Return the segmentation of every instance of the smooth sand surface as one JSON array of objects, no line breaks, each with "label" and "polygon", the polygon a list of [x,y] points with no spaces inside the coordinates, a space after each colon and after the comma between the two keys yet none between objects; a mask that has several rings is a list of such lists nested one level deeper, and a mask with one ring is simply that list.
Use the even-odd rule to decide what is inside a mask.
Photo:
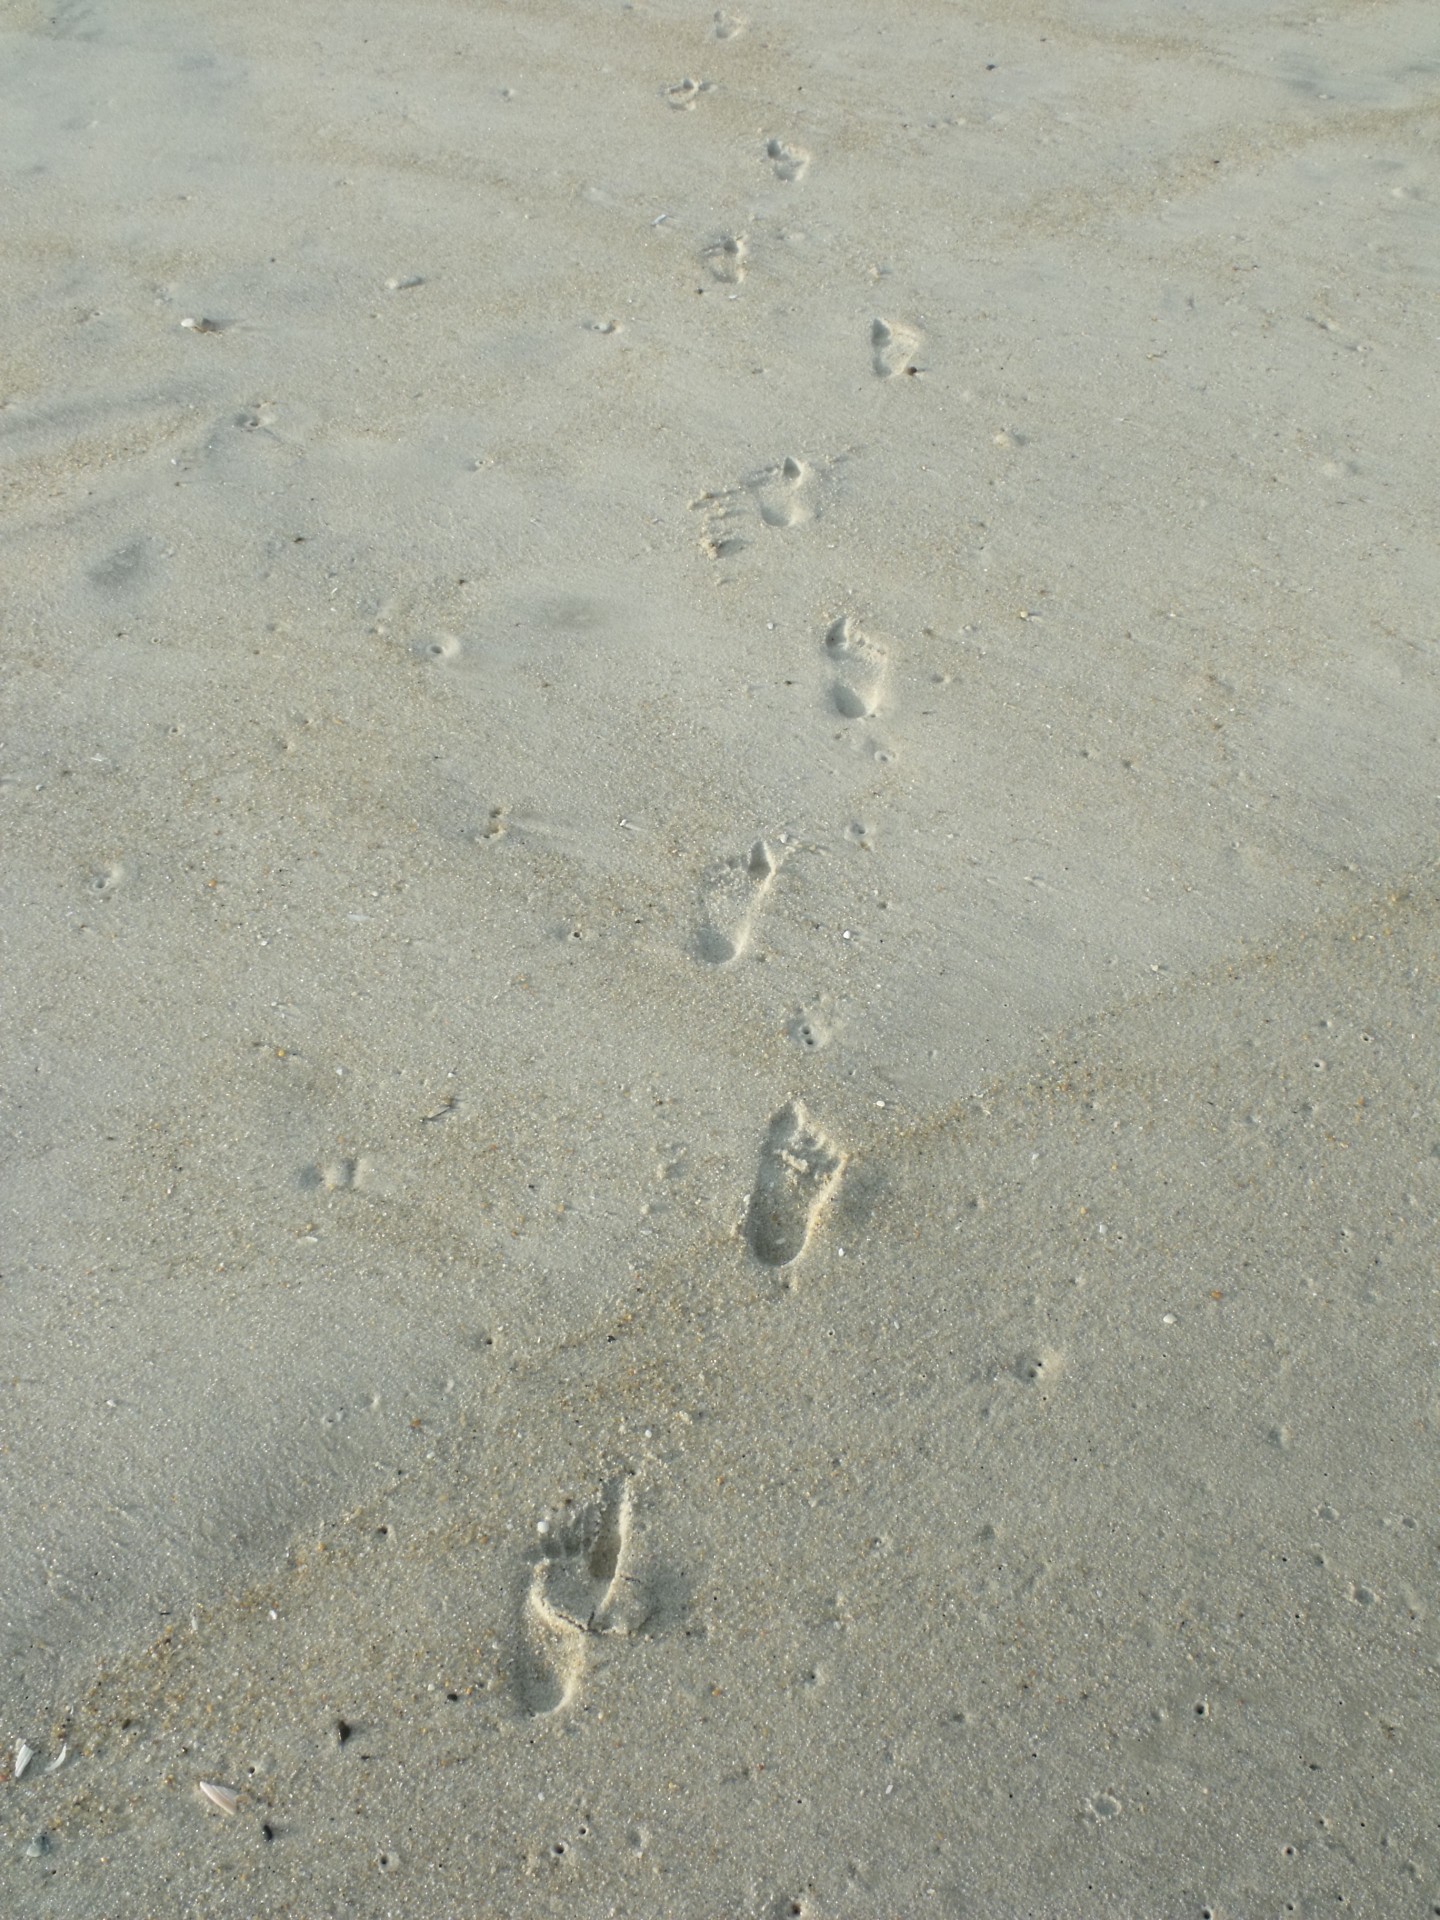
[{"label": "smooth sand surface", "polygon": [[1433,0],[745,0],[745,14],[681,0],[5,1],[0,7],[3,779],[0,1527],[0,1889],[12,1914],[676,1917],[1429,1915],[1440,1910],[1437,1528],[1437,344],[1440,46]]}]

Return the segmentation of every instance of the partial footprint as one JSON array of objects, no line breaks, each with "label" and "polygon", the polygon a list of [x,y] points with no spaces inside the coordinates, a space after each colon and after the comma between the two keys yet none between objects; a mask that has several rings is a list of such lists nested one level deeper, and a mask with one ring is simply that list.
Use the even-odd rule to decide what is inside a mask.
[{"label": "partial footprint", "polygon": [[746,237],[740,234],[728,236],[705,249],[702,255],[713,277],[724,284],[738,284],[745,278],[748,247]]},{"label": "partial footprint", "polygon": [[312,1164],[303,1170],[300,1178],[302,1187],[331,1193],[363,1191],[371,1184],[375,1171],[372,1161],[365,1156],[342,1155]]},{"label": "partial footprint", "polygon": [[810,475],[806,465],[794,456],[787,456],[778,468],[768,469],[752,477],[746,484],[754,496],[765,525],[780,529],[790,528],[812,518],[813,509],[808,500]]},{"label": "partial footprint", "polygon": [[662,91],[664,96],[671,108],[682,110],[692,110],[701,94],[712,91],[714,83],[707,81],[700,82],[688,77]]},{"label": "partial footprint", "polygon": [[102,898],[112,897],[126,882],[129,876],[127,868],[122,861],[111,861],[93,870],[87,877],[86,886],[91,893]]},{"label": "partial footprint", "polygon": [[872,322],[871,331],[872,365],[877,376],[888,378],[904,373],[912,374],[918,371],[913,361],[923,337],[918,330],[877,317]]},{"label": "partial footprint", "polygon": [[743,33],[748,23],[746,16],[735,14],[728,14],[722,10],[716,10],[713,17],[714,35],[717,40],[727,40],[738,36]]},{"label": "partial footprint", "polygon": [[767,141],[765,151],[777,178],[786,182],[794,182],[802,178],[808,168],[811,156],[808,151],[798,146],[787,145],[774,137]]},{"label": "partial footprint", "polygon": [[816,1221],[837,1188],[846,1160],[844,1152],[811,1122],[802,1101],[792,1099],[773,1116],[760,1155],[759,1168],[745,1227],[746,1239],[754,1255],[765,1264],[777,1267],[789,1266],[805,1251]]},{"label": "partial footprint", "polygon": [[689,503],[692,510],[703,514],[702,532],[700,543],[703,550],[712,560],[724,560],[732,557],[747,544],[742,527],[748,511],[748,501],[739,489],[728,489],[717,493],[708,491]]},{"label": "partial footprint", "polygon": [[413,650],[417,658],[438,666],[454,665],[460,661],[464,650],[458,637],[447,631],[440,630],[415,643]]},{"label": "partial footprint", "polygon": [[834,707],[847,719],[870,719],[878,713],[888,671],[888,656],[885,650],[863,633],[849,615],[836,619],[827,632],[824,644],[827,653],[835,663],[836,671],[831,690]]},{"label": "partial footprint", "polygon": [[524,1646],[518,1686],[527,1711],[537,1716],[556,1712],[573,1702],[580,1690],[588,1663],[587,1637],[600,1634],[626,1635],[640,1630],[649,1614],[642,1587],[629,1573],[633,1504],[629,1482],[620,1476],[607,1483],[593,1501],[549,1515],[541,1522],[542,1554],[533,1569],[524,1608]]},{"label": "partial footprint", "polygon": [[833,1038],[833,1027],[823,1008],[816,1006],[801,1006],[792,1016],[785,1031],[807,1052],[817,1052],[828,1046]]},{"label": "partial footprint", "polygon": [[757,840],[747,855],[734,856],[708,871],[702,884],[702,924],[696,939],[696,955],[707,964],[723,966],[735,963],[747,949],[760,905],[773,884],[780,858],[764,840]]},{"label": "partial footprint", "polygon": [[529,1714],[538,1717],[558,1712],[572,1703],[579,1693],[587,1664],[584,1631],[552,1612],[546,1605],[542,1594],[532,1583],[524,1609],[522,1644],[516,1678],[521,1703]]}]

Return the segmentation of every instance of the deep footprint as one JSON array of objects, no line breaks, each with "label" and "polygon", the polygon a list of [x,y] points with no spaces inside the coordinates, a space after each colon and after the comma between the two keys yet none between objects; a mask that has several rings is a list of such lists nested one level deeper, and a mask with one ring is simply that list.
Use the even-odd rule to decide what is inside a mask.
[{"label": "deep footprint", "polygon": [[878,713],[888,671],[888,654],[864,633],[847,614],[833,622],[827,632],[824,643],[827,653],[836,664],[836,676],[832,684],[832,700],[838,712],[847,719],[870,719]]},{"label": "deep footprint", "polygon": [[752,1195],[745,1230],[747,1242],[757,1259],[770,1266],[785,1267],[797,1260],[806,1249],[817,1220],[839,1184],[847,1155],[811,1122],[802,1101],[792,1099],[773,1116],[762,1147],[755,1189]]},{"label": "deep footprint", "polygon": [[710,871],[702,884],[702,924],[695,940],[696,955],[706,964],[720,966],[731,965],[745,953],[761,903],[769,891],[779,867],[779,857],[763,839],[755,841],[747,856],[735,856]]}]

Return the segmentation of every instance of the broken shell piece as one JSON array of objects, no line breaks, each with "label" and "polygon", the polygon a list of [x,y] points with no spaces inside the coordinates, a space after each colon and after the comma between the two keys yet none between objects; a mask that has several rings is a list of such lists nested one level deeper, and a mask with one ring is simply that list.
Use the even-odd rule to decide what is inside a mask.
[{"label": "broken shell piece", "polygon": [[49,1775],[58,1772],[64,1765],[68,1756],[68,1743],[62,1743],[62,1747],[56,1756],[45,1768],[45,1773]]},{"label": "broken shell piece", "polygon": [[201,1793],[216,1807],[228,1815],[236,1814],[240,1795],[234,1790],[222,1785],[201,1781],[199,1785]]},{"label": "broken shell piece", "polygon": [[18,1781],[22,1777],[34,1755],[34,1750],[22,1739],[15,1749],[13,1772],[13,1778]]}]

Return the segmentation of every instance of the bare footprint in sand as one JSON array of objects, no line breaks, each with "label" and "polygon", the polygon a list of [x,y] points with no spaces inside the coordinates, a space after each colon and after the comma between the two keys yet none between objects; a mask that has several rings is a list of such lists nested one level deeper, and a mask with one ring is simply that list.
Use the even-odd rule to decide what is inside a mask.
[{"label": "bare footprint in sand", "polygon": [[765,153],[777,178],[785,182],[795,182],[802,178],[808,168],[811,156],[808,151],[797,145],[787,144],[775,138],[770,138],[766,144]]},{"label": "bare footprint in sand", "polygon": [[748,244],[745,234],[737,234],[725,237],[703,250],[702,256],[712,276],[723,284],[737,285],[745,279]]},{"label": "bare footprint in sand", "polygon": [[877,376],[887,379],[899,374],[918,372],[913,360],[923,337],[918,330],[898,323],[893,323],[877,317],[872,322],[870,337],[873,369]]},{"label": "bare footprint in sand", "polygon": [[836,669],[830,693],[836,710],[847,719],[870,719],[878,713],[888,674],[888,654],[864,633],[848,614],[834,621],[826,633],[824,646]]},{"label": "bare footprint in sand", "polygon": [[593,1500],[548,1516],[541,1522],[542,1555],[533,1568],[523,1612],[523,1647],[517,1685],[525,1710],[536,1716],[559,1712],[578,1696],[588,1664],[588,1638],[595,1635],[629,1635],[644,1626],[649,1611],[643,1588],[628,1571],[632,1533],[633,1503],[629,1481],[620,1476],[606,1483]]},{"label": "bare footprint in sand", "polygon": [[701,95],[713,90],[713,83],[709,81],[698,81],[687,77],[677,83],[663,89],[663,96],[671,107],[678,110],[692,110]]},{"label": "bare footprint in sand", "polygon": [[789,1266],[804,1253],[817,1220],[837,1188],[846,1160],[846,1154],[812,1122],[801,1100],[791,1100],[773,1116],[761,1150],[756,1186],[750,1200],[745,1229],[746,1239],[754,1255],[767,1266]]},{"label": "bare footprint in sand", "polygon": [[786,456],[778,467],[765,470],[749,479],[746,484],[756,501],[762,521],[772,528],[785,529],[798,525],[811,518],[814,510],[809,500],[811,475],[807,466],[795,456]]},{"label": "bare footprint in sand", "polygon": [[732,857],[709,870],[702,883],[702,923],[695,939],[696,956],[709,965],[731,965],[745,953],[761,903],[772,885],[780,863],[778,854],[763,840],[757,840],[747,855]]},{"label": "bare footprint in sand", "polygon": [[821,497],[835,481],[847,454],[842,452],[822,462],[818,471],[795,455],[788,455],[778,464],[747,475],[741,485],[705,492],[688,504],[704,516],[701,546],[712,559],[727,559],[746,546],[752,536],[752,515],[757,514],[763,526],[784,532],[821,517]]}]

